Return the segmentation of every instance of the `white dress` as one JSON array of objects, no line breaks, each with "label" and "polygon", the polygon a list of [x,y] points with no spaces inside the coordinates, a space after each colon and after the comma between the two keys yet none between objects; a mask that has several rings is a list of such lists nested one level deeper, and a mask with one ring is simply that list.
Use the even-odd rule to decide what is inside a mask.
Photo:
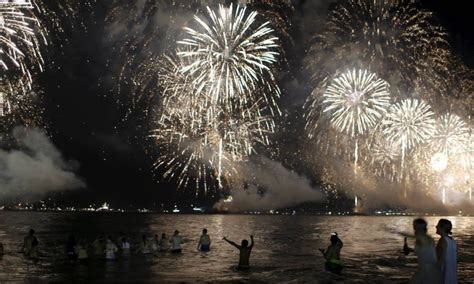
[{"label": "white dress", "polygon": [[421,247],[415,245],[415,252],[417,256],[418,264],[418,268],[415,274],[411,279],[409,283],[424,284],[437,284],[441,283],[441,275],[438,266],[436,257],[436,253],[434,245],[432,245]]},{"label": "white dress", "polygon": [[442,271],[443,282],[441,283],[450,284],[457,284],[457,247],[456,243],[452,238],[445,236],[444,239],[447,245],[446,249],[446,253],[442,262],[441,273]]}]

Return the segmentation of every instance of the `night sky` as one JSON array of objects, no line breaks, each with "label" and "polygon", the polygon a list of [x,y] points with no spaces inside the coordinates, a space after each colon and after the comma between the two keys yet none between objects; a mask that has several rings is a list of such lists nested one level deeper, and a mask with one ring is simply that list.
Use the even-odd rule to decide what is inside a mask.
[{"label": "night sky", "polygon": [[[193,197],[195,192],[177,191],[174,183],[161,181],[160,174],[152,170],[153,161],[157,154],[152,148],[146,128],[140,118],[132,118],[123,123],[124,107],[117,102],[116,87],[118,82],[117,71],[123,63],[120,54],[105,40],[107,31],[104,22],[108,7],[101,1],[93,6],[94,13],[80,12],[74,22],[84,22],[85,28],[68,29],[63,37],[62,48],[52,45],[45,57],[48,62],[46,71],[39,75],[38,82],[42,89],[45,112],[44,118],[53,141],[66,158],[78,161],[80,165],[78,174],[87,184],[87,188],[73,191],[55,196],[65,201],[83,204],[90,202],[100,203],[109,200],[113,205],[125,207],[131,204],[139,206],[151,206],[163,203],[167,204],[196,202]],[[451,37],[451,41],[455,50],[469,67],[474,68],[474,35],[472,31],[473,21],[469,1],[439,1],[422,1],[424,7],[435,12]],[[289,127],[279,127],[279,132],[274,135],[278,141],[274,147],[282,147],[291,152],[294,145],[295,128],[302,130],[301,112],[302,103],[309,93],[309,89],[300,88],[296,91],[288,88],[285,82],[280,82],[284,92],[280,105],[285,114],[280,123],[296,125],[291,133],[287,133]],[[309,38],[305,36],[307,27],[300,25],[302,18],[311,17],[311,11],[302,8],[312,1],[301,1],[296,6],[292,29],[294,44],[287,44],[285,51],[288,59],[288,65],[281,80],[287,80],[301,75],[301,63]],[[296,155],[288,155],[281,162],[286,166],[306,174],[310,170],[299,164]],[[197,203],[206,203],[201,196]],[[212,202],[212,198],[208,198],[207,203]],[[311,177],[316,184],[317,178]]]}]

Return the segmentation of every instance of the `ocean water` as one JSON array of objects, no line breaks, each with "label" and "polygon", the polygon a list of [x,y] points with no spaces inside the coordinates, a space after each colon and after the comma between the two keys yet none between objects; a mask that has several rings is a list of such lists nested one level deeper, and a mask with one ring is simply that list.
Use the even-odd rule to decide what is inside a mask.
[{"label": "ocean water", "polygon": [[[93,280],[100,282],[196,282],[309,283],[406,283],[416,269],[416,258],[412,255],[406,257],[402,254],[403,234],[412,232],[411,225],[413,217],[346,216],[342,217],[315,216],[207,215],[178,215],[95,213],[45,213],[23,212],[0,212],[0,241],[4,244],[6,253],[0,260],[0,282],[11,281],[32,282],[89,282]],[[134,255],[127,260],[110,261],[98,260],[91,261],[87,264],[69,264],[65,255],[65,242],[69,234],[88,239],[90,243],[100,234],[116,237],[123,231],[132,242],[132,250],[137,247],[142,234],[148,235],[166,233],[170,235],[177,228],[186,240],[181,256],[162,253],[152,256]],[[474,283],[474,217],[448,217],[454,224],[454,235],[459,247],[459,283]],[[341,276],[324,271],[324,262],[318,248],[326,248],[332,231],[337,231],[344,244],[341,257],[346,266]],[[255,244],[251,257],[251,271],[239,272],[235,270],[238,259],[238,251],[221,240],[225,236],[237,242],[244,238],[248,239],[250,234],[255,235]],[[19,252],[23,238],[30,227],[35,229],[40,242],[40,258],[37,262],[27,259]],[[196,246],[202,228],[207,228],[212,240],[212,251],[208,253],[197,252]],[[439,217],[425,217],[429,224],[429,233],[436,239],[435,226]],[[408,242],[412,247],[414,239]]]}]

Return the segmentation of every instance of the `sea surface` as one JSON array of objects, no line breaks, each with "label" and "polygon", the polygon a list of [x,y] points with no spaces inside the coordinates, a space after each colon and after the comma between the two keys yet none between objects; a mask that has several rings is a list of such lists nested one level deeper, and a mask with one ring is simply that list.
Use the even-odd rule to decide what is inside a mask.
[{"label": "sea surface", "polygon": [[[412,233],[411,224],[414,217],[364,216],[304,216],[248,215],[172,215],[117,213],[72,213],[0,212],[0,241],[4,244],[6,253],[0,260],[0,282],[27,282],[31,283],[52,282],[161,282],[192,282],[311,283],[406,283],[416,270],[416,259],[413,255],[406,257],[402,254],[403,235]],[[155,256],[134,255],[127,260],[108,261],[102,260],[92,260],[87,264],[70,264],[65,257],[65,243],[68,235],[72,234],[78,238],[86,238],[90,243],[100,234],[117,237],[122,233],[126,234],[136,249],[143,233],[149,236],[166,232],[169,236],[175,229],[179,230],[186,241],[181,255],[172,255],[168,253],[159,253]],[[459,247],[459,283],[474,283],[474,217],[447,217],[453,222],[455,239]],[[337,231],[344,244],[341,257],[346,266],[341,276],[324,271],[324,262],[318,248],[326,248],[332,231]],[[225,236],[237,242],[245,238],[249,239],[250,234],[255,235],[255,244],[251,257],[251,271],[241,272],[235,270],[238,260],[238,251],[221,239]],[[36,261],[27,259],[19,252],[23,239],[30,227],[35,229],[40,242],[40,259]],[[197,241],[203,228],[207,228],[212,239],[211,252],[203,253],[197,251]],[[437,240],[435,225],[440,217],[425,217],[429,224],[429,233]],[[414,239],[409,239],[409,244],[413,246]]]}]

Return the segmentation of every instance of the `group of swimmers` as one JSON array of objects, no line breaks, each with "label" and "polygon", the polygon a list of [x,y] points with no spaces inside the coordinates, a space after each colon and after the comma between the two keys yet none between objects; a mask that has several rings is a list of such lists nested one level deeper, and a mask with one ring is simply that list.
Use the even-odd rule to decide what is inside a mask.
[{"label": "group of swimmers", "polygon": [[[120,236],[115,241],[109,236],[105,237],[101,236],[94,240],[89,247],[82,239],[78,243],[73,235],[69,236],[66,245],[66,252],[68,257],[71,262],[79,261],[81,262],[86,261],[89,257],[89,251],[96,259],[104,258],[107,260],[114,260],[119,257],[128,258],[132,252],[130,243],[126,237],[121,233]],[[181,253],[182,251],[181,245],[185,242],[177,229],[169,239],[165,233],[163,233],[160,238],[156,233],[151,241],[144,234],[137,248],[134,252],[138,254],[151,254],[170,251],[172,253]],[[205,252],[209,251],[211,242],[208,234],[207,233],[207,229],[203,229],[198,245],[198,250]]]},{"label": "group of swimmers", "polygon": [[[79,262],[82,263],[87,262],[91,255],[95,259],[115,260],[119,257],[124,258],[128,258],[132,253],[130,244],[127,238],[122,234],[114,241],[111,236],[100,236],[88,245],[84,239],[77,241],[73,235],[69,236],[66,243],[66,253],[67,257],[71,263]],[[185,242],[177,229],[169,239],[164,232],[160,238],[156,233],[151,241],[144,234],[135,253],[144,255],[162,252],[169,252],[177,254],[182,252],[181,245]],[[253,236],[250,236],[251,240],[250,246],[247,240],[242,240],[241,245],[229,240],[225,236],[223,240],[236,247],[240,251],[240,255],[238,269],[244,270],[249,268],[249,264],[250,254],[254,244]],[[39,255],[38,251],[39,247],[39,242],[34,229],[30,229],[28,234],[24,239],[23,245],[20,251],[27,257],[33,259],[38,259]],[[209,252],[211,248],[211,239],[207,232],[207,229],[203,229],[197,245],[197,249],[202,252]],[[3,244],[0,241],[0,257],[4,252]]]},{"label": "group of swimmers", "polygon": [[[413,249],[408,246],[406,236],[403,248],[403,252],[407,255],[412,251],[417,255],[418,268],[410,283],[442,283],[457,284],[457,245],[451,236],[452,224],[448,219],[440,219],[436,227],[436,233],[441,236],[435,248],[433,239],[427,233],[427,222],[423,219],[414,219],[413,226],[415,234],[415,245]],[[121,235],[115,243],[110,236],[106,237],[100,236],[89,247],[83,239],[77,242],[74,236],[69,236],[66,245],[66,254],[71,262],[85,262],[89,257],[89,251],[97,258],[104,258],[108,260],[116,260],[118,252],[124,259],[131,255],[131,247],[126,237]],[[160,237],[156,234],[151,242],[144,234],[136,253],[143,254],[150,254],[169,251],[178,254],[182,252],[181,245],[185,242],[177,229],[169,240],[164,232]],[[326,270],[339,274],[343,268],[340,256],[343,243],[335,231],[330,238],[330,244],[326,250],[319,249],[326,261],[325,266]],[[223,240],[239,250],[239,270],[246,270],[250,267],[249,262],[251,252],[254,245],[254,237],[250,235],[251,243],[244,239],[240,245],[224,237]],[[22,251],[27,257],[37,260],[39,243],[34,230],[30,229],[29,234],[25,236]],[[211,248],[211,238],[204,228],[197,244],[197,249],[202,252],[209,252]],[[0,257],[5,249],[0,241]]]}]

